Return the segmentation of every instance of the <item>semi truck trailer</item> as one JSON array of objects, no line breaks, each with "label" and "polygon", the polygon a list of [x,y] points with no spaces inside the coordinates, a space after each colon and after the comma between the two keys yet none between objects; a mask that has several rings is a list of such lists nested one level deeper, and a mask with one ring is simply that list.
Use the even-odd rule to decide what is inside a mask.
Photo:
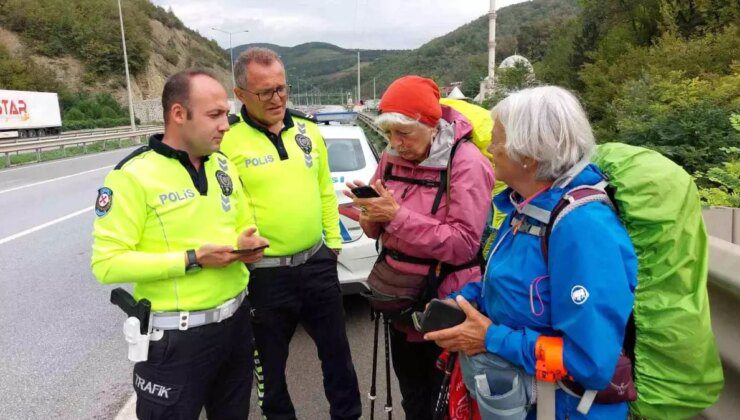
[{"label": "semi truck trailer", "polygon": [[62,126],[58,97],[57,93],[5,90],[0,90],[0,138],[17,138],[38,137],[59,134]]}]

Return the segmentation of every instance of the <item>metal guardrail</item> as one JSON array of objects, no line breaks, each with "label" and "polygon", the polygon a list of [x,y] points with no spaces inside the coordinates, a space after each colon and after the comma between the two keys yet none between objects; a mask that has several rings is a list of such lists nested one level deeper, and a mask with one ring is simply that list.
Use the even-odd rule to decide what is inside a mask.
[{"label": "metal guardrail", "polygon": [[162,132],[163,128],[159,126],[154,127],[140,128],[136,130],[119,131],[119,128],[112,132],[106,132],[101,134],[97,131],[91,133],[85,133],[78,136],[63,136],[54,137],[50,139],[46,138],[42,140],[0,144],[0,154],[5,154],[6,166],[11,166],[11,155],[31,151],[35,151],[37,156],[37,160],[41,160],[41,151],[60,148],[63,152],[67,146],[73,146],[81,145],[86,148],[88,144],[102,141],[115,140],[145,136],[157,133]]},{"label": "metal guardrail", "polygon": [[[59,134],[47,135],[40,137],[24,137],[0,138],[0,144],[25,143],[36,141],[55,139],[62,140],[60,139],[74,138],[111,133],[121,133],[131,131],[131,127],[129,125],[125,126],[97,129],[86,129],[63,132]],[[158,126],[149,124],[137,126],[137,129],[144,129]]]},{"label": "metal guardrail", "polygon": [[[699,417],[709,419],[727,419],[737,417],[740,412],[740,329],[737,325],[740,318],[740,245],[735,244],[709,235],[709,263],[708,288],[713,329],[722,361],[725,379],[724,390],[717,403],[703,412]],[[359,118],[377,133],[385,138],[385,134],[374,124],[372,116],[360,112]]]},{"label": "metal guardrail", "polygon": [[367,125],[380,136],[387,140],[386,134],[381,130],[374,124],[374,117],[365,113],[358,113],[358,118]]}]

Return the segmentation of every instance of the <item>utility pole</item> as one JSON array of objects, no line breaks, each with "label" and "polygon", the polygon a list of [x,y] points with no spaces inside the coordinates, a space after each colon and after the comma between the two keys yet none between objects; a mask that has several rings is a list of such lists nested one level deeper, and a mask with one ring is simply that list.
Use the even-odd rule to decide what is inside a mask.
[{"label": "utility pole", "polygon": [[124,63],[127,87],[129,108],[131,130],[133,131],[136,129],[134,112],[133,105],[131,86],[129,70],[127,57],[127,53],[124,28],[123,22],[123,18],[121,4],[121,0],[118,0],[118,7],[122,42],[124,59]]},{"label": "utility pole", "polygon": [[495,62],[496,40],[495,34],[496,34],[496,0],[490,0],[489,21],[489,59],[488,66],[489,76],[492,80],[495,84]]},{"label": "utility pole", "polygon": [[357,68],[358,66],[357,73],[357,105],[361,104],[360,103],[361,93],[361,86],[360,65],[360,52],[358,48],[357,55]]},{"label": "utility pole", "polygon": [[223,30],[218,28],[213,27],[210,29],[220,32],[225,33],[229,35],[229,44],[230,58],[232,78],[232,88],[235,89],[236,85],[235,81],[234,62],[233,56],[232,39],[232,34],[245,33],[250,31],[244,30],[236,31],[232,32]]},{"label": "utility pole", "polygon": [[[376,79],[374,76],[373,81],[373,101],[376,102]],[[377,104],[376,105],[377,107]]]},{"label": "utility pole", "polygon": [[489,29],[488,52],[488,75],[481,83],[479,97],[481,103],[495,91],[495,63],[496,35],[495,31],[496,27],[496,0],[490,0],[490,4],[488,16],[489,18]]}]

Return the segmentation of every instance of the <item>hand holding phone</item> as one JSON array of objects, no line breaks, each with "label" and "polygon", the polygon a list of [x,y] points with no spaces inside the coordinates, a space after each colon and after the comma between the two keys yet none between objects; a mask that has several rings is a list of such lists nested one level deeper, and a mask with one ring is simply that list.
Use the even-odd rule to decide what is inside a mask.
[{"label": "hand holding phone", "polygon": [[250,254],[255,253],[269,247],[269,245],[263,245],[254,248],[236,249],[232,250],[231,252],[235,254]]},{"label": "hand holding phone", "polygon": [[450,303],[437,299],[432,299],[429,304],[423,312],[413,312],[412,319],[416,330],[425,333],[450,328],[458,325],[462,323],[466,320],[466,315],[456,303]]},{"label": "hand holding phone", "polygon": [[253,264],[262,259],[263,255],[261,250],[269,246],[269,241],[265,238],[261,237],[257,234],[257,230],[255,226],[245,229],[238,237],[237,240],[236,252],[231,253],[240,261],[247,264]]},{"label": "hand holding phone", "polygon": [[357,187],[351,189],[352,194],[354,194],[358,198],[376,198],[380,196],[375,189],[370,186],[366,185]]}]

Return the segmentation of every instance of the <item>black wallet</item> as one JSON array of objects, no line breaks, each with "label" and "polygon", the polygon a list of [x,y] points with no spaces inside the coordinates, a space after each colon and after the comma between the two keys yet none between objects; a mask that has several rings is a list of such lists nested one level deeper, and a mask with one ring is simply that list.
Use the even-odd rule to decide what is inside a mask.
[{"label": "black wallet", "polygon": [[414,326],[417,331],[424,333],[450,328],[460,324],[465,321],[466,317],[465,313],[455,304],[450,304],[438,299],[433,299],[428,306],[423,312],[414,312],[412,315]]}]

